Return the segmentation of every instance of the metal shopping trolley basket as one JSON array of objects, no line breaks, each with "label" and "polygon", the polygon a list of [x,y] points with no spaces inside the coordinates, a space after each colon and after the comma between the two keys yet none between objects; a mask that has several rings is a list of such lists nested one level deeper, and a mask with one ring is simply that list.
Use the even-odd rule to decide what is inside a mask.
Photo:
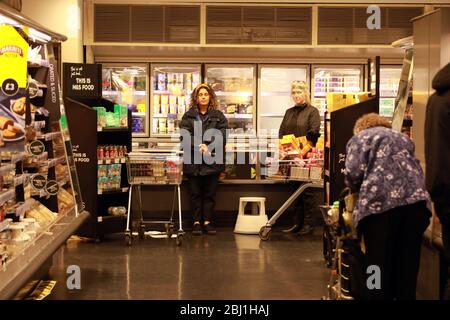
[{"label": "metal shopping trolley basket", "polygon": [[330,279],[327,288],[327,296],[323,299],[330,300],[338,300],[367,299],[367,292],[364,279],[364,261],[358,238],[351,217],[356,198],[356,194],[350,194],[347,188],[340,194],[338,207],[320,206],[325,225],[325,230],[324,237],[327,241],[327,247],[324,251],[325,257],[331,269]]},{"label": "metal shopping trolley basket", "polygon": [[[181,198],[180,189],[180,185],[182,181],[182,172],[183,162],[181,157],[175,154],[158,154],[140,153],[130,152],[126,158],[126,163],[128,179],[130,186],[127,220],[127,224],[125,232],[125,240],[127,245],[131,246],[133,235],[131,207],[132,207],[132,194],[134,189],[137,189],[139,209],[138,221],[136,221],[138,235],[142,240],[145,236],[145,229],[147,224],[165,224],[166,234],[169,240],[175,232],[173,219],[176,197],[178,201],[179,228],[176,234],[176,242],[179,247],[181,245],[184,233],[182,227]],[[169,220],[160,221],[146,220],[143,219],[142,208],[141,185],[174,185],[174,191],[171,211]]]},{"label": "metal shopping trolley basket", "polygon": [[270,238],[272,227],[276,222],[277,220],[304,191],[308,188],[323,188],[323,159],[297,159],[295,160],[272,160],[266,161],[265,173],[266,179],[275,180],[279,180],[287,182],[294,181],[301,182],[298,188],[285,202],[270,219],[260,230],[259,235],[262,240],[269,240]]}]

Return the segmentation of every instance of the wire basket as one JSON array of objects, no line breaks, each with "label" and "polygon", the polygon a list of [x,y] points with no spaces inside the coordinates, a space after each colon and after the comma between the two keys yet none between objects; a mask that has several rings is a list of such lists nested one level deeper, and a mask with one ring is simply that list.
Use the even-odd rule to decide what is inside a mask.
[{"label": "wire basket", "polygon": [[265,175],[266,179],[283,180],[306,181],[321,181],[323,178],[323,159],[312,159],[290,160],[275,160],[269,159],[266,162],[265,171]]},{"label": "wire basket", "polygon": [[181,184],[182,180],[182,174],[183,162],[181,156],[170,155],[136,154],[130,153],[126,158],[127,166],[128,180],[130,184],[172,184],[170,185]]}]

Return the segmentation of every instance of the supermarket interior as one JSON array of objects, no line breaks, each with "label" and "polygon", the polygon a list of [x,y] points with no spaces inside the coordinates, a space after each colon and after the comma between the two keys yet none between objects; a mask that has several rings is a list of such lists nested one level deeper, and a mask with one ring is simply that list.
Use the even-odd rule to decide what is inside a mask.
[{"label": "supermarket interior", "polygon": [[[450,62],[450,6],[447,0],[347,1],[313,1],[118,0],[8,0],[0,1],[0,224],[0,299],[51,300],[360,300],[369,297],[359,289],[366,281],[361,274],[364,250],[342,193],[346,186],[347,144],[356,133],[354,126],[362,115],[375,113],[414,144],[412,154],[423,171],[431,149],[424,133],[428,125],[427,102],[434,92],[433,77]],[[446,240],[434,205],[429,224],[420,239],[414,298],[429,300],[447,300],[450,294]],[[297,135],[285,128],[304,125],[302,119],[286,119],[292,113],[317,115],[315,134],[309,129]],[[207,137],[205,125],[225,133],[223,150],[210,148],[220,139]],[[199,120],[201,164],[188,164],[194,145]],[[208,163],[206,154],[222,161],[221,165]],[[209,99],[202,105],[200,92]],[[197,231],[200,214],[203,231]],[[194,138],[185,145],[186,133]],[[296,100],[300,89],[301,103]]]}]

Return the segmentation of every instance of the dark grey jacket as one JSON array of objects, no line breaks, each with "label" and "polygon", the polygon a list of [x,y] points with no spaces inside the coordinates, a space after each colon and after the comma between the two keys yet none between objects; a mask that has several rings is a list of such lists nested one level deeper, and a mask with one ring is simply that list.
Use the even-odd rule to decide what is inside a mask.
[{"label": "dark grey jacket", "polygon": [[[183,141],[183,133],[181,136],[181,143],[184,153],[184,160],[183,173],[187,175],[203,175],[217,174],[225,170],[225,147],[227,136],[228,121],[222,112],[218,110],[209,110],[204,117],[204,119],[201,123],[201,131],[198,136],[194,136],[194,126],[196,121],[200,121],[201,119],[198,112],[195,108],[192,108],[183,115],[180,125],[180,130],[184,131],[190,134],[184,138],[190,141]],[[204,160],[213,159],[216,155],[217,150],[213,150],[215,138],[205,136],[205,132],[209,129],[215,129],[219,130],[223,140],[222,148],[223,158],[222,157],[213,163],[209,164]],[[205,144],[211,146],[212,156],[214,157],[202,156],[198,146],[201,144]],[[195,158],[202,159],[199,164],[194,162]]]},{"label": "dark grey jacket", "polygon": [[302,105],[297,105],[288,109],[285,114],[279,129],[279,138],[281,138],[285,135],[293,134],[297,137],[306,136],[307,139],[315,144],[320,136],[320,126],[321,122],[320,115],[318,109],[308,104]]},{"label": "dark grey jacket", "polygon": [[[437,73],[432,82],[432,87],[437,91],[429,97],[426,110],[425,133],[426,185],[433,201],[437,207],[445,207],[450,210],[450,62]],[[447,218],[450,225],[450,217]]]}]

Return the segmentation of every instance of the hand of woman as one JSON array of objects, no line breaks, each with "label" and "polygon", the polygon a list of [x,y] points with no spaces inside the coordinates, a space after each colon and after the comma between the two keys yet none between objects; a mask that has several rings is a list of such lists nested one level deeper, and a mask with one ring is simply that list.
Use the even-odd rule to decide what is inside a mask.
[{"label": "hand of woman", "polygon": [[206,144],[200,144],[199,147],[201,153],[204,154],[209,154],[209,152],[208,148]]}]

